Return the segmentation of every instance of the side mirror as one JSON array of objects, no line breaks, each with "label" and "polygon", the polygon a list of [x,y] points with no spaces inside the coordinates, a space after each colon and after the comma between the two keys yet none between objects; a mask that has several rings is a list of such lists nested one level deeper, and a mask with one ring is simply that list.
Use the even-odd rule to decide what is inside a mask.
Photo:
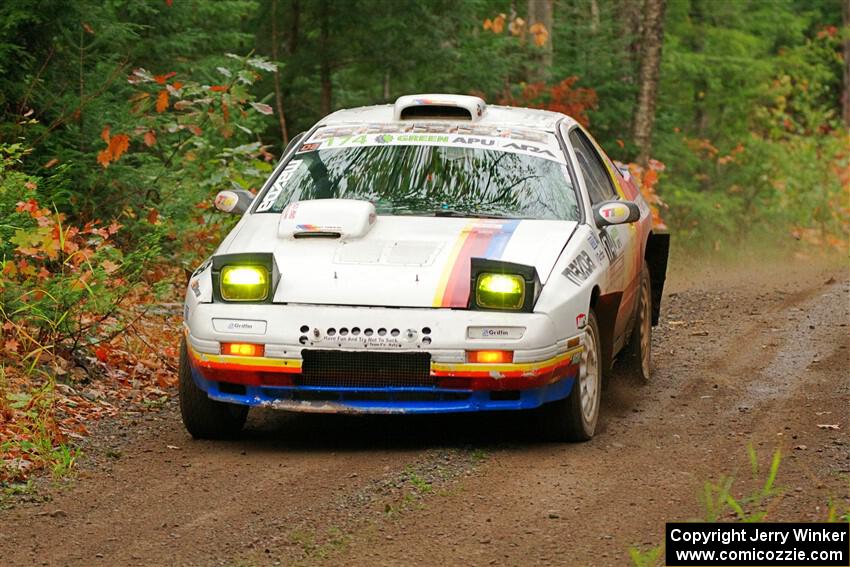
[{"label": "side mirror", "polygon": [[219,192],[216,196],[214,202],[215,208],[225,213],[242,214],[248,210],[254,198],[253,194],[245,190],[225,190]]},{"label": "side mirror", "polygon": [[630,201],[610,200],[598,204],[593,206],[593,215],[596,222],[599,227],[632,223],[640,219],[641,213],[638,205]]}]

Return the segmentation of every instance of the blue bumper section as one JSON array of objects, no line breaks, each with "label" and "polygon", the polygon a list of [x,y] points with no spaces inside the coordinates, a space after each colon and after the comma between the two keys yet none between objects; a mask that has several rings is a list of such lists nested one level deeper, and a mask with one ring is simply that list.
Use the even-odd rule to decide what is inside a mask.
[{"label": "blue bumper section", "polygon": [[216,401],[259,407],[267,407],[293,411],[335,413],[402,414],[417,414],[533,409],[543,404],[565,398],[570,394],[575,380],[575,375],[567,376],[547,386],[540,388],[506,392],[481,390],[451,390],[432,388],[384,388],[380,389],[356,388],[241,386],[235,390],[231,385],[205,380],[193,367],[192,374],[197,385]]}]

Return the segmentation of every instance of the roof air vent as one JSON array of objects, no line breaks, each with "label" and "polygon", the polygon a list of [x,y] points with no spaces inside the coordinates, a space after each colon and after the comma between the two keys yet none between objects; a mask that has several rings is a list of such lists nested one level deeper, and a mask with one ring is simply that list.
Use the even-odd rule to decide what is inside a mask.
[{"label": "roof air vent", "polygon": [[425,94],[423,95],[409,95],[398,98],[394,106],[394,117],[395,121],[422,119],[437,119],[479,121],[486,109],[486,103],[479,97],[460,95],[434,94]]}]

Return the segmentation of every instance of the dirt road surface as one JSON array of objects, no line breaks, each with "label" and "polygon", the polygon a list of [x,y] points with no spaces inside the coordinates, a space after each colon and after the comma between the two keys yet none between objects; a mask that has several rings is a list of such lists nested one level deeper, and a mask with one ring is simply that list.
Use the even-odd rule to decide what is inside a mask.
[{"label": "dirt road surface", "polygon": [[47,502],[18,501],[0,513],[0,565],[20,565],[628,565],[629,546],[650,547],[662,543],[665,521],[685,520],[705,515],[698,497],[705,481],[734,474],[743,494],[753,486],[746,446],[755,447],[763,471],[777,447],[783,452],[778,482],[783,492],[768,503],[770,520],[824,520],[829,500],[850,507],[850,279],[846,258],[835,263],[803,259],[767,265],[755,258],[735,268],[710,266],[686,275],[672,272],[654,340],[654,378],[645,386],[614,379],[605,392],[601,425],[593,442],[569,445],[541,443],[528,416],[508,414],[411,418],[252,414],[243,440],[228,442],[195,442],[183,431],[173,401],[160,413],[126,417],[101,427],[88,445],[77,477],[63,486],[43,488]]}]

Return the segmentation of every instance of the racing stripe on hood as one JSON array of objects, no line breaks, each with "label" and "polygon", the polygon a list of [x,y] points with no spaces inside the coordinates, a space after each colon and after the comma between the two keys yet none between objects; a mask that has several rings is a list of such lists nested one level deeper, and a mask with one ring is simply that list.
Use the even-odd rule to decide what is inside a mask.
[{"label": "racing stripe on hood", "polygon": [[464,308],[468,305],[471,257],[499,259],[504,251],[520,220],[476,220],[469,223],[461,231],[450,253],[437,287],[433,303],[434,307]]}]

